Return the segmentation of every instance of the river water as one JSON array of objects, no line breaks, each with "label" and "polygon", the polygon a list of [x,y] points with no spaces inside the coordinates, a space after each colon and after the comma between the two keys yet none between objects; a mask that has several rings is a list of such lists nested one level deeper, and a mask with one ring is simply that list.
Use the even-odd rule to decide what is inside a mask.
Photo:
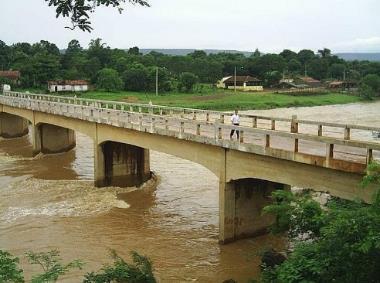
[{"label": "river water", "polygon": [[[21,258],[21,263],[28,278],[40,269],[26,264],[25,251],[46,251],[58,248],[64,260],[82,259],[86,264],[83,270],[71,272],[62,278],[61,282],[80,282],[84,273],[99,269],[103,263],[110,263],[109,249],[114,249],[123,257],[128,258],[130,251],[135,250],[147,256],[153,261],[155,273],[160,282],[221,282],[232,277],[240,283],[259,276],[260,251],[271,246],[280,249],[284,246],[284,240],[268,235],[253,239],[244,240],[222,246],[218,244],[218,180],[210,171],[197,164],[158,152],[151,152],[151,167],[158,179],[150,182],[142,189],[94,188],[92,183],[93,173],[93,147],[91,139],[77,132],[77,147],[68,153],[49,156],[38,156],[32,159],[32,149],[29,136],[10,140],[0,140],[0,249],[4,249]],[[261,114],[288,117],[296,113],[299,118],[372,125],[380,127],[380,102],[368,104],[355,104],[306,108],[277,109],[265,111],[256,111]]]}]

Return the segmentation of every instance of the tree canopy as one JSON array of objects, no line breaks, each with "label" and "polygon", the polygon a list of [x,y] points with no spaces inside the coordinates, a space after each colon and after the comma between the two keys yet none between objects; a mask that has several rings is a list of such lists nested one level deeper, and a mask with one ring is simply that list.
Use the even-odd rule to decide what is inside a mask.
[{"label": "tree canopy", "polygon": [[[324,209],[308,195],[297,197],[288,191],[277,191],[273,193],[274,203],[266,207],[264,211],[275,215],[277,220],[272,229],[276,232],[286,231],[295,244],[294,250],[284,262],[272,267],[266,268],[263,274],[263,282],[350,282],[379,282],[380,272],[380,196],[378,191],[374,196],[374,202],[370,205],[336,199],[331,200]],[[363,186],[372,183],[380,185],[380,164],[372,163],[367,170],[368,174],[363,181]]]},{"label": "tree canopy", "polygon": [[[249,75],[254,76],[261,80],[266,87],[274,86],[282,76],[289,77],[304,76],[306,70],[308,75],[321,80],[347,79],[359,81],[368,75],[373,75],[365,78],[365,84],[371,86],[371,92],[379,93],[374,75],[380,76],[380,62],[358,61],[346,61],[334,55],[330,55],[323,57],[310,50],[303,50],[297,53],[287,49],[278,54],[263,54],[258,52],[254,55],[248,57],[238,53],[226,53],[208,54],[200,49],[185,56],[169,55],[153,51],[149,53],[143,53],[137,46],[125,50],[110,47],[100,38],[92,39],[88,46],[82,46],[78,40],[74,39],[70,41],[65,49],[61,51],[53,42],[43,41],[32,44],[24,42],[8,45],[0,40],[0,70],[19,70],[21,74],[21,88],[45,88],[48,80],[70,79],[74,80],[81,79],[89,80],[93,84],[97,83],[97,73],[104,68],[114,69],[123,80],[125,90],[150,91],[155,91],[155,70],[159,68],[159,91],[166,91],[176,88],[182,73],[192,73],[198,77],[198,83],[214,84],[223,77],[233,76],[236,67],[238,76]],[[138,70],[140,75],[135,75]]]}]

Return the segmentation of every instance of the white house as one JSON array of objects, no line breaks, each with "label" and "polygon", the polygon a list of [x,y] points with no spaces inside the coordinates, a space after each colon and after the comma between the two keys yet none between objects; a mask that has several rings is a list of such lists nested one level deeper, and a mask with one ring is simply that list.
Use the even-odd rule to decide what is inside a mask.
[{"label": "white house", "polygon": [[89,85],[88,81],[82,80],[58,80],[54,81],[48,81],[48,90],[51,92],[79,92],[88,91],[89,89]]},{"label": "white house", "polygon": [[248,76],[230,76],[224,78],[217,83],[217,87],[220,88],[231,89],[235,89],[235,88],[240,91],[263,91],[262,81],[254,77]]}]

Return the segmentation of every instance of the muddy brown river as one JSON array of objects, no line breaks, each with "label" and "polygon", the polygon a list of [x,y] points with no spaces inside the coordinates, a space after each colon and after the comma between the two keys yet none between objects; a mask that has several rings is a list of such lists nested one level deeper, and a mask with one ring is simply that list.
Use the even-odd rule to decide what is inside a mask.
[{"label": "muddy brown river", "polygon": [[[49,156],[39,156],[32,158],[32,148],[28,137],[9,140],[0,140],[0,248],[20,257],[27,278],[40,270],[25,263],[25,252],[30,250],[37,251],[59,250],[64,260],[82,259],[86,264],[83,270],[71,272],[62,278],[59,282],[80,282],[84,273],[99,269],[103,263],[110,263],[109,249],[114,249],[122,256],[128,258],[130,251],[135,250],[151,258],[155,273],[160,282],[221,282],[232,277],[240,283],[259,276],[260,251],[271,246],[280,249],[284,246],[284,240],[268,235],[253,239],[244,240],[222,246],[218,244],[218,180],[211,172],[197,164],[158,152],[151,152],[151,168],[158,177],[157,182],[150,182],[142,189],[94,188],[92,183],[93,173],[93,147],[91,139],[77,132],[77,147],[68,153]],[[299,118],[359,124],[367,124],[380,127],[380,102],[367,104],[361,103],[345,105],[302,108],[277,109],[265,111],[254,111],[259,114],[289,117],[293,114],[297,114]]]}]

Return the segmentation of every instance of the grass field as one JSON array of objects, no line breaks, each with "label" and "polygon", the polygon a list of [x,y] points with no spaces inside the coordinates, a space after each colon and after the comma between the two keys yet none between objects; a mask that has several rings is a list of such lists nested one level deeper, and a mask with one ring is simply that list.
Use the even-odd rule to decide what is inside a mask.
[{"label": "grass field", "polygon": [[332,93],[316,95],[294,96],[267,92],[259,93],[248,93],[240,92],[234,93],[233,91],[221,90],[209,90],[207,89],[201,92],[187,93],[170,92],[156,96],[154,93],[131,92],[122,91],[118,92],[91,91],[84,93],[76,93],[77,97],[88,98],[103,100],[107,100],[122,101],[136,103],[147,103],[152,100],[152,104],[182,107],[215,110],[229,110],[238,109],[242,110],[257,109],[267,109],[284,107],[311,106],[352,103],[362,100],[357,96],[349,95],[338,93]]},{"label": "grass field", "polygon": [[305,106],[311,106],[335,104],[341,104],[361,101],[359,97],[355,96],[336,93],[308,96],[294,96],[269,93],[218,93],[205,95],[195,94],[172,93],[156,96],[155,94],[126,92],[115,93],[97,92],[89,92],[81,95],[79,97],[107,100],[113,100],[131,102],[147,103],[151,100],[153,104],[192,108],[216,110],[228,110],[239,109],[243,110],[254,109],[267,109],[284,107]]}]

